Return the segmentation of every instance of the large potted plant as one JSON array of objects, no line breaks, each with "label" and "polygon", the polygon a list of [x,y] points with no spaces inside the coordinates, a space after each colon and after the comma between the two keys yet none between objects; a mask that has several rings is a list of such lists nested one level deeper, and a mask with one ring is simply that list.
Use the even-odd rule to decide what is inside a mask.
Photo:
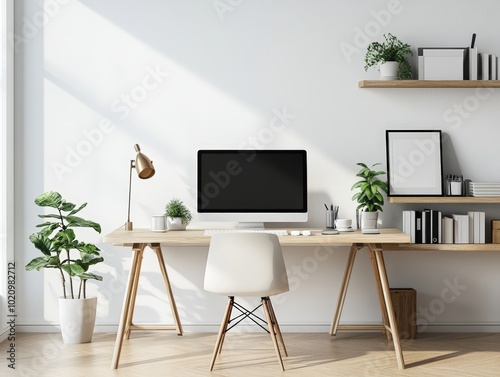
[{"label": "large potted plant", "polygon": [[363,163],[357,163],[361,168],[356,175],[362,179],[353,184],[351,190],[359,189],[359,191],[353,195],[352,200],[355,200],[358,204],[356,210],[361,218],[361,229],[377,229],[378,211],[383,211],[384,199],[382,193],[387,193],[387,182],[378,178],[382,175],[387,174],[383,171],[372,170],[376,166],[381,164],[377,162],[370,167]]},{"label": "large potted plant", "polygon": [[34,258],[25,266],[26,270],[57,269],[61,278],[62,296],[59,300],[59,307],[61,331],[64,343],[86,343],[91,341],[95,323],[97,297],[87,298],[87,280],[92,279],[101,281],[102,277],[88,271],[91,266],[104,261],[99,253],[100,249],[95,245],[77,240],[74,229],[84,227],[91,228],[100,233],[101,229],[100,225],[75,215],[87,206],[87,202],[78,207],[74,204],[66,201],[58,192],[47,192],[42,194],[35,199],[36,206],[52,208],[52,212],[38,215],[44,221],[36,226],[41,229],[37,232],[30,235],[29,239],[43,255]]},{"label": "large potted plant", "polygon": [[373,42],[368,46],[365,58],[365,72],[372,66],[378,66],[381,74],[381,79],[387,80],[406,79],[412,79],[412,68],[406,57],[407,55],[414,56],[410,45],[402,42],[396,37],[389,33],[390,34],[383,34],[385,41],[381,43],[377,42]]},{"label": "large potted plant", "polygon": [[167,218],[167,230],[184,230],[189,223],[193,219],[190,211],[180,199],[174,198],[168,202],[165,207],[165,214]]}]

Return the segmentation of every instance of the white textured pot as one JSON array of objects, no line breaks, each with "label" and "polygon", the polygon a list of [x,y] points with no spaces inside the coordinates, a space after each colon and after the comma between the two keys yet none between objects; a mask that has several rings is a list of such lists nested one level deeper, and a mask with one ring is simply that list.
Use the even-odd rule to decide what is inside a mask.
[{"label": "white textured pot", "polygon": [[390,61],[388,62],[381,63],[379,68],[382,81],[383,80],[396,80],[398,79],[398,75],[397,71],[399,67],[399,62]]},{"label": "white textured pot", "polygon": [[66,299],[61,297],[59,300],[59,308],[61,332],[64,343],[68,344],[83,343],[87,343],[91,342],[94,330],[97,304],[97,298],[77,299]]},{"label": "white textured pot", "polygon": [[361,211],[361,229],[377,229],[378,211],[372,212]]},{"label": "white textured pot", "polygon": [[167,229],[170,230],[185,230],[187,225],[182,223],[182,218],[178,217],[167,217]]}]

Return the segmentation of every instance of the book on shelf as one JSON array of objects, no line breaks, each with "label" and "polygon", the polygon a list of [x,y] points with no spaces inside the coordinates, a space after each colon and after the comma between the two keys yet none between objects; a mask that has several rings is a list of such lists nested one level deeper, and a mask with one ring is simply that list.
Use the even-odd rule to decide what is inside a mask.
[{"label": "book on shelf", "polygon": [[490,80],[497,80],[497,59],[496,55],[492,54],[490,56],[489,66],[490,70]]},{"label": "book on shelf", "polygon": [[421,210],[402,210],[403,232],[410,236],[410,242],[416,244],[464,243],[485,243],[485,212],[479,211],[468,211],[467,214],[458,214],[444,215],[441,211],[429,209]]},{"label": "book on shelf", "polygon": [[472,48],[469,48],[469,80],[477,80],[478,78],[478,52],[476,47],[474,48],[470,47]]},{"label": "book on shelf", "polygon": [[451,214],[454,221],[454,239],[455,243],[469,243],[469,215],[461,214]]},{"label": "book on shelf", "polygon": [[442,227],[441,223],[442,215],[443,214],[439,211],[427,209],[424,210],[405,210],[402,212],[403,228],[404,233],[410,236],[411,243],[420,244],[442,243]]},{"label": "book on shelf", "polygon": [[485,213],[480,211],[468,211],[469,223],[469,243],[485,243]]},{"label": "book on shelf", "polygon": [[481,61],[479,67],[480,65],[481,71],[481,80],[488,80],[490,79],[489,75],[490,71],[489,64],[489,54],[487,53],[480,53],[479,55]]},{"label": "book on shelf", "polygon": [[452,217],[447,216],[443,216],[442,219],[442,243],[446,243],[450,244],[454,243],[454,221]]},{"label": "book on shelf", "polygon": [[430,243],[433,244],[442,243],[442,213],[439,211],[435,210],[431,210],[431,236]]}]

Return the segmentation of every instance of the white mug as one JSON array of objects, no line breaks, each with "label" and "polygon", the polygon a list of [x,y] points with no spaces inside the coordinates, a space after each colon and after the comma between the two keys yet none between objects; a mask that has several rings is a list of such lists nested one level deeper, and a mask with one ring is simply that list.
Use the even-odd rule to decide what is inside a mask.
[{"label": "white mug", "polygon": [[153,216],[152,217],[152,221],[151,230],[157,232],[165,232],[166,230],[166,219],[165,215],[155,215]]}]

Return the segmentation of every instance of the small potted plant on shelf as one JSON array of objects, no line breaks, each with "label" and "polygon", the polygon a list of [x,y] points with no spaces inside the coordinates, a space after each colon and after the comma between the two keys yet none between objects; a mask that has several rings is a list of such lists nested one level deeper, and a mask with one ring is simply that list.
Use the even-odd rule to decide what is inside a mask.
[{"label": "small potted plant on shelf", "polygon": [[376,163],[369,167],[363,163],[357,163],[361,168],[356,175],[362,179],[353,184],[350,190],[359,189],[359,191],[353,195],[352,200],[355,200],[358,204],[356,210],[359,217],[360,214],[361,220],[361,229],[377,229],[378,211],[383,211],[384,199],[382,193],[387,193],[387,182],[378,178],[380,176],[386,174],[384,171],[377,171],[372,169],[381,163]]},{"label": "small potted plant on shelf", "polygon": [[46,268],[58,270],[61,280],[63,296],[59,300],[59,307],[61,331],[64,343],[86,343],[91,341],[95,323],[97,297],[87,298],[87,280],[92,279],[101,281],[102,277],[88,271],[91,266],[104,261],[99,253],[100,249],[95,245],[77,240],[74,229],[84,227],[91,228],[100,233],[101,229],[100,224],[84,219],[75,215],[86,207],[87,203],[78,206],[66,201],[58,192],[47,192],[42,194],[35,199],[35,204],[41,207],[52,208],[54,213],[42,214],[38,215],[44,221],[36,226],[41,229],[37,232],[30,235],[29,239],[43,255],[34,258],[25,266],[25,270],[40,270]]},{"label": "small potted plant on shelf", "polygon": [[185,230],[186,226],[189,224],[192,219],[191,213],[181,200],[176,198],[174,198],[166,204],[165,210],[165,214],[167,218],[167,230]]},{"label": "small potted plant on shelf", "polygon": [[367,71],[370,67],[379,65],[379,69],[381,74],[381,79],[385,80],[408,79],[412,79],[412,68],[406,57],[407,55],[414,56],[410,45],[402,42],[392,34],[383,34],[385,41],[381,43],[377,42],[373,42],[368,46],[365,58],[365,71]]}]

